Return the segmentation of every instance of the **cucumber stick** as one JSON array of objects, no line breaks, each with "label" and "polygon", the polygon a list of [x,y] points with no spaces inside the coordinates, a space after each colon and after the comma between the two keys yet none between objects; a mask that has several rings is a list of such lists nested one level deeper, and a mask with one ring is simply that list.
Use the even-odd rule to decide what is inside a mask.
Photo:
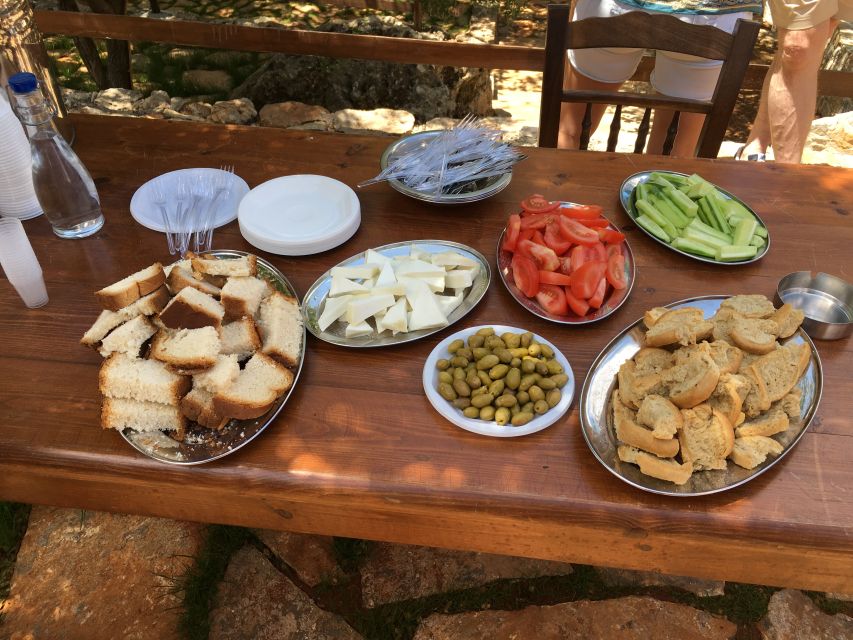
[{"label": "cucumber stick", "polygon": [[708,206],[712,214],[714,223],[713,226],[724,233],[731,235],[731,229],[724,215],[719,202],[715,198],[706,196],[704,199]]},{"label": "cucumber stick", "polygon": [[678,208],[671,205],[665,198],[652,196],[650,200],[651,204],[674,225],[680,229],[688,225],[691,219],[686,217]]},{"label": "cucumber stick", "polygon": [[697,218],[690,222],[688,227],[696,229],[702,232],[715,237],[727,244],[734,244],[732,237],[702,222]]},{"label": "cucumber stick", "polygon": [[678,237],[671,242],[672,246],[682,251],[712,258],[716,258],[717,249],[714,247],[703,242],[693,240],[683,237]]},{"label": "cucumber stick", "polygon": [[749,244],[757,227],[757,222],[754,218],[750,219],[745,218],[738,223],[734,231],[732,245],[745,246]]},{"label": "cucumber stick", "polygon": [[640,212],[650,218],[659,226],[664,230],[669,237],[674,237],[678,235],[676,227],[652,205],[648,202],[644,200],[637,200],[636,205]]},{"label": "cucumber stick", "polygon": [[726,246],[731,246],[730,242],[701,231],[695,228],[689,227],[683,231],[682,236],[684,238],[702,243],[716,248],[720,248]]},{"label": "cucumber stick", "polygon": [[751,246],[742,246],[729,245],[722,247],[718,247],[715,258],[720,261],[739,261],[753,258],[757,253],[759,247]]},{"label": "cucumber stick", "polygon": [[749,244],[756,247],[760,249],[766,245],[766,240],[762,237],[756,234],[750,240]]},{"label": "cucumber stick", "polygon": [[671,238],[656,222],[646,215],[641,215],[636,218],[636,222],[647,231],[656,237],[668,243],[670,242]]},{"label": "cucumber stick", "polygon": [[685,194],[677,189],[667,188],[669,189],[664,189],[665,196],[686,215],[691,218],[697,216],[698,205]]}]

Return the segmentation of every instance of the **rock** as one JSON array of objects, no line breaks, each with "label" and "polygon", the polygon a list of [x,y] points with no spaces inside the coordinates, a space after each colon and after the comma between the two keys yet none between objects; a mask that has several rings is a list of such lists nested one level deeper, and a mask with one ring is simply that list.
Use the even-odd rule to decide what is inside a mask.
[{"label": "rock", "polygon": [[539,128],[535,126],[522,126],[517,131],[504,132],[503,140],[516,146],[538,147]]},{"label": "rock", "polygon": [[170,108],[166,108],[157,114],[169,119],[192,121],[200,122],[205,121],[205,117],[182,113]]},{"label": "rock", "polygon": [[492,86],[490,73],[484,69],[469,69],[455,85],[452,91],[451,96],[454,106],[453,116],[461,118],[468,114],[483,116],[489,115],[492,111],[491,100]]},{"label": "rock", "polygon": [[233,87],[234,82],[232,78],[226,71],[220,70],[206,70],[195,69],[185,71],[182,76],[182,82],[186,88],[196,91],[208,92],[222,94],[229,92]]},{"label": "rock", "polygon": [[463,552],[433,548],[391,544],[377,544],[361,569],[363,602],[369,607],[421,597],[446,591],[476,587],[499,579],[516,578],[528,578],[552,575],[567,575],[572,573],[571,564],[470,552]]},{"label": "rock", "polygon": [[142,53],[136,53],[131,55],[131,70],[135,72],[147,72],[151,65],[151,61],[149,57]]},{"label": "rock", "polygon": [[334,130],[346,133],[383,133],[391,135],[401,135],[411,131],[415,122],[415,116],[407,111],[380,108],[372,110],[364,110],[346,109],[335,112],[332,117]]},{"label": "rock", "polygon": [[85,105],[90,105],[92,104],[97,92],[89,92],[65,88],[63,86],[62,91],[62,98],[67,110],[74,111]]},{"label": "rock", "polygon": [[266,530],[255,530],[256,536],[280,559],[292,568],[303,582],[312,587],[324,582],[335,584],[344,574],[336,562],[332,537]]},{"label": "rock", "polygon": [[141,92],[133,90],[121,88],[111,88],[97,92],[93,102],[95,106],[109,111],[127,113],[132,112],[134,103],[142,98]]},{"label": "rock", "polygon": [[174,61],[186,61],[193,57],[196,53],[196,50],[177,47],[169,50],[166,56],[169,60]]},{"label": "rock", "polygon": [[660,586],[677,587],[701,597],[718,596],[724,595],[725,581],[704,580],[687,577],[672,576],[654,572],[639,571],[604,568],[600,567],[596,569],[603,582],[610,586]]},{"label": "rock", "polygon": [[853,618],[842,614],[831,616],[824,613],[813,603],[811,599],[799,591],[787,589],[775,593],[770,600],[766,616],[759,624],[759,629],[764,640],[853,640]]},{"label": "rock", "polygon": [[183,114],[204,119],[211,115],[213,108],[211,105],[203,102],[189,102],[191,103],[186,103],[176,110]]},{"label": "rock", "polygon": [[830,117],[820,118],[813,121],[805,146],[803,158],[804,163],[815,164],[819,163],[850,168],[853,168],[853,110]]},{"label": "rock", "polygon": [[259,125],[264,126],[286,128],[312,123],[319,122],[324,124],[324,128],[331,123],[332,117],[328,110],[322,107],[309,105],[300,102],[290,101],[281,103],[272,103],[264,105],[259,112]]},{"label": "rock", "polygon": [[215,603],[210,615],[210,640],[276,640],[286,638],[320,640],[357,640],[361,638],[342,618],[319,608],[299,589],[276,569],[259,551],[252,547],[245,547],[233,555],[223,580],[220,584]]},{"label": "rock", "polygon": [[32,510],[28,528],[17,557],[9,598],[4,607],[3,637],[18,640],[29,638],[121,638],[125,640],[177,640],[182,637],[178,630],[180,599],[173,587],[201,546],[204,526],[161,519],[35,506]]},{"label": "rock", "polygon": [[[853,25],[848,22],[841,22],[835,31],[825,49],[821,69],[838,71],[853,72]],[[818,96],[816,112],[822,116],[831,116],[836,114],[853,110],[853,98],[849,97],[829,96]]]},{"label": "rock", "polygon": [[159,90],[155,90],[148,97],[134,103],[133,108],[134,112],[138,114],[147,114],[157,111],[161,111],[165,108],[170,106],[170,97],[165,91]]},{"label": "rock", "polygon": [[213,52],[205,57],[205,61],[212,66],[221,67],[229,67],[236,66],[252,61],[252,55],[250,52],[238,51],[229,51],[224,50]]},{"label": "rock", "polygon": [[211,112],[207,119],[212,122],[227,124],[248,124],[254,121],[257,116],[257,112],[254,106],[250,100],[246,98],[241,98],[233,100],[214,102]]},{"label": "rock", "polygon": [[582,638],[586,640],[649,640],[726,640],[735,638],[737,626],[726,619],[684,605],[659,601],[652,598],[631,596],[624,598],[592,602],[587,600],[542,607],[534,606],[518,611],[485,611],[454,615],[434,614],[422,621],[413,640],[519,640],[525,638],[540,640],[563,640],[569,638]]}]

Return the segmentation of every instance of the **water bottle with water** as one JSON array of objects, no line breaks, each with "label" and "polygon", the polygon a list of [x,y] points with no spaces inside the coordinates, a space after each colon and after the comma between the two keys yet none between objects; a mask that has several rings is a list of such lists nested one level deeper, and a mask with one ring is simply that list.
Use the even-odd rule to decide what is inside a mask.
[{"label": "water bottle with water", "polygon": [[31,148],[33,185],[40,204],[56,235],[62,238],[82,238],[96,233],[105,224],[95,184],[80,160],[59,132],[54,123],[55,109],[42,93],[35,75],[25,72],[13,75],[8,80],[14,101],[15,111],[27,130]]}]

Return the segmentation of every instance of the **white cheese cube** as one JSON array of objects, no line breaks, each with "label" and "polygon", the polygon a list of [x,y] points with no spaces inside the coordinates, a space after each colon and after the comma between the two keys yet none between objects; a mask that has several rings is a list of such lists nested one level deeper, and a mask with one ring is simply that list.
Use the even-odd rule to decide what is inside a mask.
[{"label": "white cheese cube", "polygon": [[394,285],[397,283],[397,279],[394,273],[394,269],[389,261],[383,265],[381,270],[377,278],[374,286],[381,287],[385,287]]},{"label": "white cheese cube", "polygon": [[430,292],[428,293],[421,293],[412,303],[413,310],[409,319],[408,327],[409,331],[430,328],[446,326],[448,322],[446,317],[441,310],[435,296]]},{"label": "white cheese cube", "polygon": [[348,295],[333,298],[327,296],[323,310],[318,321],[318,325],[321,331],[325,331],[331,325],[345,314],[348,306],[353,296]]},{"label": "white cheese cube", "polygon": [[345,330],[345,335],[347,338],[360,337],[370,335],[375,331],[366,320],[360,323],[354,324],[348,324]]},{"label": "white cheese cube", "polygon": [[431,294],[431,290],[427,282],[421,279],[415,278],[398,278],[398,284],[404,287],[404,294],[408,300],[409,304],[412,305],[414,300],[423,293]]},{"label": "white cheese cube", "polygon": [[327,297],[335,297],[347,294],[360,293],[368,293],[370,290],[363,285],[341,276],[333,276],[330,291]]},{"label": "white cheese cube", "polygon": [[443,267],[440,267],[421,260],[412,260],[401,263],[396,267],[395,271],[398,281],[400,277],[443,277],[446,273]]},{"label": "white cheese cube", "polygon": [[471,270],[457,269],[446,274],[445,279],[446,287],[456,289],[463,289],[473,285],[473,278]]},{"label": "white cheese cube", "polygon": [[377,327],[383,330],[390,330],[396,333],[408,331],[408,326],[406,306],[406,300],[402,297],[387,311],[384,317]]},{"label": "white cheese cube", "polygon": [[366,264],[365,265],[338,267],[332,267],[331,274],[333,278],[337,276],[350,279],[367,279],[375,277],[380,272],[380,267],[376,265]]},{"label": "white cheese cube", "polygon": [[410,258],[414,260],[419,260],[430,261],[431,253],[424,251],[413,245],[410,250]]},{"label": "white cheese cube", "polygon": [[376,313],[386,309],[396,303],[393,295],[389,294],[376,294],[365,296],[356,296],[351,300],[346,313],[346,321],[351,324],[356,324],[360,323]]},{"label": "white cheese cube", "polygon": [[436,299],[443,313],[448,316],[463,302],[464,297],[461,293],[453,296],[436,296]]},{"label": "white cheese cube", "polygon": [[453,251],[449,251],[431,255],[432,263],[438,266],[449,267],[463,267],[470,268],[479,266],[477,262],[467,257]]},{"label": "white cheese cube", "polygon": [[391,262],[391,259],[384,255],[372,249],[368,249],[365,253],[364,259],[366,264],[370,264],[375,265],[381,268],[384,265]]}]

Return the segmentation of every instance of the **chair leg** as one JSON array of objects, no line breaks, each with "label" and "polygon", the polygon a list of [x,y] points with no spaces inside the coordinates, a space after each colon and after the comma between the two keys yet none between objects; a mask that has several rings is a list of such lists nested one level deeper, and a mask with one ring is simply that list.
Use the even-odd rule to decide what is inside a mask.
[{"label": "chair leg", "polygon": [[680,117],[680,111],[675,111],[671,121],[667,130],[667,135],[662,149],[663,155],[671,155],[672,150],[678,130],[678,124]]},{"label": "chair leg", "polygon": [[641,122],[638,129],[638,133],[633,152],[638,154],[643,153],[646,143],[650,126],[651,112],[652,112],[651,108],[645,108]]},{"label": "chair leg", "polygon": [[591,135],[592,115],[592,103],[587,103],[586,108],[582,122],[582,127],[579,144],[579,149],[584,151],[588,149],[588,146]]},{"label": "chair leg", "polygon": [[618,136],[621,126],[621,120],[622,104],[616,105],[614,116],[610,127],[610,131],[607,144],[607,152],[615,152],[618,141]]}]

